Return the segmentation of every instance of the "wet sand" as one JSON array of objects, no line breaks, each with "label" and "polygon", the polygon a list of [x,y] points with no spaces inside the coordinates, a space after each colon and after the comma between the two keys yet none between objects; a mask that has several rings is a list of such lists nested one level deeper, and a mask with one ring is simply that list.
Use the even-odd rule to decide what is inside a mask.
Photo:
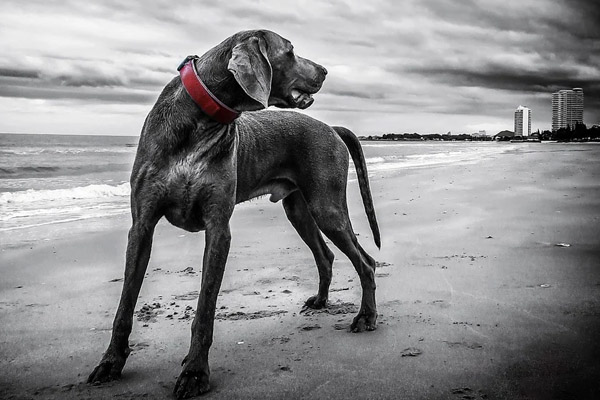
[{"label": "wet sand", "polygon": [[[311,254],[287,221],[281,207],[262,199],[237,207],[231,226],[234,237],[218,305],[214,342],[210,356],[213,389],[205,399],[349,399],[596,399],[600,388],[600,145],[525,144],[517,150],[474,164],[374,173],[371,183],[382,235],[382,250],[378,251],[372,241],[355,182],[349,183],[349,207],[360,242],[381,264],[377,271],[379,330],[354,335],[347,330],[360,299],[360,282],[351,264],[337,249],[329,311],[299,314],[304,300],[316,292],[317,274]],[[0,271],[0,398],[23,399],[169,398],[190,342],[190,327],[199,288],[204,235],[180,231],[160,221],[130,341],[133,349],[120,381],[96,387],[83,383],[105,350],[121,288],[129,216],[98,222],[91,221],[38,228],[31,236],[46,239],[2,247]]]}]

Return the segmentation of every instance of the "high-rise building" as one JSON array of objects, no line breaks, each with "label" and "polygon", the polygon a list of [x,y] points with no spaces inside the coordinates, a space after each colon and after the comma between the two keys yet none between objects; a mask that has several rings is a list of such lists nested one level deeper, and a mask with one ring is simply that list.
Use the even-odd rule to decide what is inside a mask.
[{"label": "high-rise building", "polygon": [[515,111],[514,126],[514,135],[524,137],[531,135],[531,111],[529,108],[520,105]]},{"label": "high-rise building", "polygon": [[555,131],[561,128],[573,128],[578,124],[583,124],[583,120],[584,98],[583,89],[579,88],[575,88],[571,90],[561,90],[552,94],[552,130]]}]

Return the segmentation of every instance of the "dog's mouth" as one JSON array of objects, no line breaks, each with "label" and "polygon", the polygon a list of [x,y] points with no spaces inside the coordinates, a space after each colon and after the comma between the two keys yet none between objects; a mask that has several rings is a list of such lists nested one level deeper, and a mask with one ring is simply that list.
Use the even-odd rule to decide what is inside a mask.
[{"label": "dog's mouth", "polygon": [[298,89],[291,89],[290,95],[292,102],[294,106],[300,109],[305,109],[311,106],[314,101],[313,96],[312,98],[312,93],[305,92]]}]

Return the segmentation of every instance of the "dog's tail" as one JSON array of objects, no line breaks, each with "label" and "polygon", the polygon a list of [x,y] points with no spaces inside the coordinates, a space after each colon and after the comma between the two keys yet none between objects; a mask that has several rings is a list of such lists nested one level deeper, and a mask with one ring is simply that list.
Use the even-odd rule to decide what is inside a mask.
[{"label": "dog's tail", "polygon": [[347,128],[335,126],[333,128],[343,141],[347,147],[353,160],[357,174],[360,191],[368,221],[374,237],[374,241],[378,248],[381,248],[380,238],[380,234],[375,212],[369,183],[367,170],[364,155],[359,141],[355,134]]}]

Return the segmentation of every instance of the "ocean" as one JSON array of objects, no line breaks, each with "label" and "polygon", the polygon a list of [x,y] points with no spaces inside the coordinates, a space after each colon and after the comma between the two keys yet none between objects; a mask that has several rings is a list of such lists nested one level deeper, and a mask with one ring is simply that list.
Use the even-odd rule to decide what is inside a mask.
[{"label": "ocean", "polygon": [[128,196],[130,191],[128,181],[136,150],[138,137],[52,135],[0,134],[0,231],[19,230],[49,224],[54,224],[86,219],[97,218],[129,212]]},{"label": "ocean", "polygon": [[[51,135],[0,134],[0,232],[19,231],[45,225],[60,224],[75,221],[97,219],[129,213],[129,176],[135,155],[138,137]],[[480,142],[377,142],[362,142],[369,173],[372,179],[383,177],[387,174],[415,168],[427,168],[479,162],[496,154],[514,149],[515,145],[503,143]],[[356,179],[352,165],[349,180]]]}]

